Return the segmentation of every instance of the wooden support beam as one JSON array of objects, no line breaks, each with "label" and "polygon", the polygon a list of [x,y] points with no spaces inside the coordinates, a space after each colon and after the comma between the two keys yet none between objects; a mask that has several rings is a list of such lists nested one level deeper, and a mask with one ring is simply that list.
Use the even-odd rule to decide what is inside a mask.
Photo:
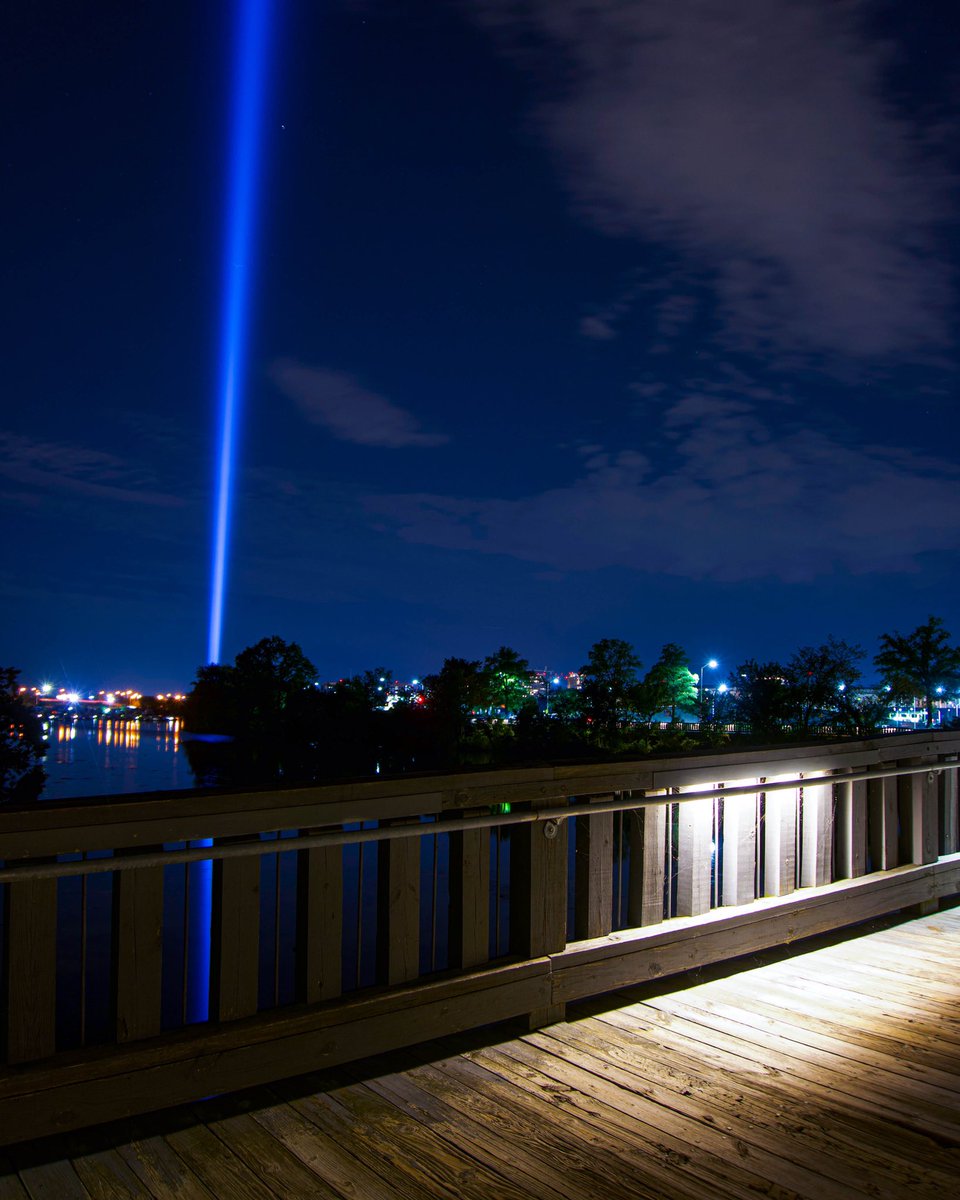
[{"label": "wooden support beam", "polygon": [[662,922],[664,918],[665,857],[668,807],[662,804],[639,806],[631,815],[629,822],[630,868],[628,892],[628,922],[631,927],[640,927]]},{"label": "wooden support beam", "polygon": [[119,1043],[154,1036],[161,1032],[163,895],[164,885],[162,867],[116,872],[113,881],[113,992],[116,1038]]},{"label": "wooden support beam", "polygon": [[475,829],[450,834],[449,877],[450,899],[448,940],[450,965],[465,969],[480,966],[489,960],[490,936],[491,830]]},{"label": "wooden support beam", "polygon": [[701,799],[679,803],[677,890],[677,916],[695,916],[709,911],[711,904],[711,880],[713,849],[713,823],[714,799]]},{"label": "wooden support beam", "polygon": [[834,784],[805,785],[802,789],[802,834],[800,887],[820,886],[831,881],[833,869],[833,839],[834,835],[833,814],[834,802]]},{"label": "wooden support beam", "polygon": [[[898,795],[900,826],[900,843],[899,850],[901,863],[926,864],[937,860],[939,849],[939,822],[937,778],[932,772],[899,777],[898,782]],[[916,766],[935,763],[935,758],[930,755],[907,760],[900,765]]]},{"label": "wooden support beam", "polygon": [[339,847],[322,847],[297,852],[297,897],[296,988],[298,999],[309,1004],[334,999],[342,992],[343,872],[343,850]]},{"label": "wooden support beam", "polygon": [[[606,935],[612,930],[614,827],[614,813],[576,817],[575,878],[575,921],[574,938],[589,939]],[[595,801],[612,800],[613,796],[596,796]]]},{"label": "wooden support beam", "polygon": [[755,794],[723,798],[723,863],[721,904],[726,905],[739,905],[751,902],[756,894],[757,850],[757,820],[758,798]]},{"label": "wooden support beam", "polygon": [[867,848],[867,781],[841,782],[836,784],[835,863],[835,877],[841,879],[858,877],[866,872]]},{"label": "wooden support beam", "polygon": [[868,804],[868,830],[871,871],[889,870],[899,865],[899,842],[898,781],[894,776],[867,782]]},{"label": "wooden support beam", "polygon": [[259,999],[260,867],[260,857],[215,860],[213,880],[213,913],[211,943],[211,1020],[227,1021],[249,1016],[257,1012]]},{"label": "wooden support beam", "polygon": [[52,878],[11,883],[8,887],[5,908],[5,969],[2,985],[6,1003],[6,1061],[13,1064],[44,1058],[55,1053],[56,986],[57,881]]},{"label": "wooden support beam", "polygon": [[958,796],[960,792],[958,788],[958,772],[955,765],[953,769],[945,770],[940,774],[940,811],[941,853],[946,854],[956,853],[960,848],[960,812],[958,812]]},{"label": "wooden support beam", "polygon": [[567,939],[567,887],[568,829],[566,819],[516,826],[511,829],[510,874],[511,952],[521,958],[534,958],[564,949]]},{"label": "wooden support beam", "polygon": [[420,972],[420,866],[421,838],[406,838],[378,843],[377,952],[378,974],[381,984],[394,985],[415,980]]},{"label": "wooden support beam", "polygon": [[[785,896],[797,888],[797,874],[798,790],[765,793],[764,801],[764,895],[768,897]],[[776,783],[790,776],[768,776],[763,782]]]}]

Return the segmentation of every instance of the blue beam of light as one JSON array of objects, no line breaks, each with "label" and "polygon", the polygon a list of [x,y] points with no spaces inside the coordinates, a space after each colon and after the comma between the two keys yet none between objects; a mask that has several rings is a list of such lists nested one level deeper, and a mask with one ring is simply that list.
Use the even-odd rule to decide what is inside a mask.
[{"label": "blue beam of light", "polygon": [[209,627],[207,662],[220,662],[236,453],[237,428],[241,411],[247,335],[252,248],[261,148],[270,0],[239,0],[233,78],[233,116],[226,209],[222,320],[220,346],[219,405]]},{"label": "blue beam of light", "polygon": [[[220,662],[238,423],[241,408],[247,334],[252,249],[261,149],[270,0],[237,0],[236,38],[232,80],[232,128],[227,189],[219,382],[219,410],[208,646],[207,662]],[[209,1016],[213,863],[209,860],[196,863],[190,873],[190,914],[187,993],[187,1021],[206,1021]],[[213,844],[209,838],[191,843],[202,848]]]}]

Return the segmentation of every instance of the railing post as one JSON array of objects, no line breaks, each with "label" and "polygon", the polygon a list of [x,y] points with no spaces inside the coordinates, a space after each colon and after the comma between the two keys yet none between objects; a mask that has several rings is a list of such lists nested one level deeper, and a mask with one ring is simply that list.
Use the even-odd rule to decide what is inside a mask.
[{"label": "railing post", "polygon": [[[797,867],[798,789],[765,793],[764,799],[764,873],[763,894],[768,897],[786,896],[797,888]],[[782,775],[762,778],[759,783],[772,783],[782,782],[791,777]]]},{"label": "railing post", "polygon": [[758,795],[731,796],[724,798],[722,791],[720,795],[723,805],[723,873],[721,903],[725,905],[740,905],[752,902],[756,894],[757,848],[757,821]]},{"label": "railing post", "polygon": [[[890,870],[899,864],[899,854],[898,781],[896,777],[889,777],[869,781],[867,785],[869,820],[869,845],[872,871]],[[883,769],[890,764],[880,764]]]},{"label": "railing post", "polygon": [[35,879],[11,883],[8,887],[5,908],[5,973],[2,981],[6,1004],[6,1060],[10,1063],[20,1063],[51,1056],[56,1050],[56,979],[57,879]]},{"label": "railing post", "polygon": [[800,887],[819,886],[831,882],[833,865],[833,818],[834,784],[804,785],[802,789],[802,834]]},{"label": "railing post", "polygon": [[955,760],[944,760],[945,767],[940,776],[940,818],[941,850],[943,854],[952,854],[960,851],[960,823],[958,811],[958,792],[957,765]]},{"label": "railing post", "polygon": [[113,990],[116,1036],[119,1043],[154,1036],[161,1032],[163,888],[163,867],[149,867],[116,872],[113,882]]},{"label": "railing post", "polygon": [[[613,888],[613,849],[614,813],[577,816],[576,821],[575,873],[575,937],[579,940],[600,937],[610,933],[612,928]],[[613,800],[612,795],[593,797],[594,801]]]},{"label": "railing post", "polygon": [[839,782],[835,785],[837,806],[835,830],[836,848],[835,877],[839,879],[856,878],[864,874],[866,870],[867,842],[867,781]]},{"label": "railing post", "polygon": [[679,803],[677,890],[677,916],[694,916],[708,912],[711,904],[711,881],[714,799],[698,799]]},{"label": "railing post", "polygon": [[416,980],[420,971],[419,955],[420,939],[420,864],[421,840],[418,836],[380,842],[378,846],[377,913],[377,960],[379,980],[389,986]]},{"label": "railing post", "polygon": [[[567,938],[567,887],[568,833],[567,820],[544,820],[513,827],[511,832],[510,889],[511,951],[520,958],[536,958],[564,950]],[[529,1020],[532,1028],[562,1020],[565,1014],[565,1004],[558,1004],[530,1013]]]},{"label": "railing post", "polygon": [[210,1016],[213,1020],[225,1021],[253,1015],[258,1010],[259,998],[260,857],[253,855],[214,861],[211,963],[210,981],[211,989]]},{"label": "railing post", "polygon": [[[898,792],[900,823],[900,859],[902,863],[913,863],[919,865],[934,862],[938,859],[938,801],[936,775],[932,772],[900,776],[898,780]],[[924,756],[897,763],[903,766],[935,765],[934,756]]]},{"label": "railing post", "polygon": [[296,993],[299,999],[309,1004],[337,998],[342,992],[343,872],[343,850],[340,846],[312,848],[298,852],[297,877]]},{"label": "railing post", "polygon": [[466,969],[477,967],[488,961],[490,948],[490,829],[473,829],[449,834],[449,879],[450,899],[448,945],[451,965]]},{"label": "railing post", "polygon": [[634,809],[630,826],[630,869],[628,891],[628,923],[633,928],[660,923],[664,918],[664,900],[666,835],[668,808],[667,804],[647,804]]}]

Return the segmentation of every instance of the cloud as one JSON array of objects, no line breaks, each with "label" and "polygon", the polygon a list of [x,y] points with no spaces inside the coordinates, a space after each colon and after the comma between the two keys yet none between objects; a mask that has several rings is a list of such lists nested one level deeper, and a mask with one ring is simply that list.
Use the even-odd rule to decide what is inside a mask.
[{"label": "cloud", "polygon": [[517,558],[555,570],[588,571],[613,566],[695,580],[740,581],[770,577],[788,581],[811,580],[843,571],[855,574],[916,571],[920,556],[931,551],[955,555],[960,545],[960,518],[955,501],[960,471],[954,464],[880,447],[847,445],[821,429],[775,430],[757,405],[732,397],[690,393],[665,409],[647,452],[591,453],[574,483],[518,499],[470,498],[426,494],[367,497],[367,509],[389,522],[409,542]]},{"label": "cloud", "polygon": [[271,369],[272,378],[281,391],[293,400],[309,422],[325,427],[335,438],[361,445],[394,448],[439,446],[449,441],[448,435],[423,431],[413,415],[384,397],[365,388],[349,373],[321,368],[311,368],[290,360],[281,360]]},{"label": "cloud", "polygon": [[128,461],[106,452],[69,444],[40,441],[10,433],[0,432],[0,477],[25,485],[32,490],[25,495],[56,492],[122,503],[174,508],[183,506],[185,500],[179,495],[153,490],[148,475],[139,471]]},{"label": "cloud", "polygon": [[[607,233],[671,247],[713,288],[726,345],[867,357],[932,351],[949,343],[946,318],[953,283],[938,251],[936,229],[950,211],[954,181],[929,153],[928,137],[887,102],[882,92],[890,51],[865,32],[866,5],[854,0],[591,0],[473,0],[478,20],[493,28],[516,52],[529,56],[533,44],[549,50],[539,64],[554,68],[550,93],[534,113],[536,126],[558,156],[582,218]],[[672,329],[690,313],[660,311]],[[587,319],[586,336],[604,336],[603,326]]]}]

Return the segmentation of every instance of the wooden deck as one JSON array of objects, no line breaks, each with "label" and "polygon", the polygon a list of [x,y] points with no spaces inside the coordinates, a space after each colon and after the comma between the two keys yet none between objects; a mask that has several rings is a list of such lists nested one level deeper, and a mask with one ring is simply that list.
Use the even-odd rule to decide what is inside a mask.
[{"label": "wooden deck", "polygon": [[768,955],[757,965],[734,964],[703,977],[616,995],[573,1009],[569,1021],[527,1035],[499,1028],[361,1062],[355,1066],[78,1135],[12,1147],[0,1155],[0,1200],[139,1197],[240,1200],[450,1197],[455,1200],[676,1198],[749,1197],[937,1197],[957,1196],[960,1177],[960,908],[909,921],[874,923],[864,936],[814,942],[801,953]]}]

